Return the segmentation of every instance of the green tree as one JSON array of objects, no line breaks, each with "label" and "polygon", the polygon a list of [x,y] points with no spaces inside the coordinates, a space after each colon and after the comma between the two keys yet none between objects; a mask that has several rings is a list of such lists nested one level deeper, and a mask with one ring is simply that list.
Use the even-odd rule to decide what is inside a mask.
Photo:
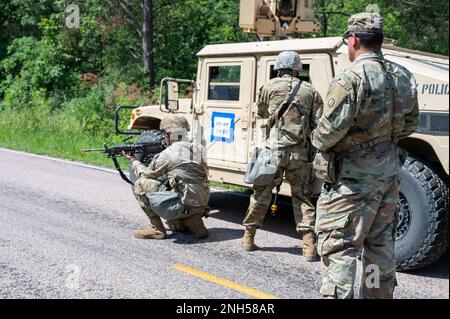
[{"label": "green tree", "polygon": [[322,35],[332,36],[341,35],[346,29],[347,21],[349,16],[358,12],[365,11],[368,4],[376,4],[380,10],[380,14],[385,18],[385,32],[387,37],[398,41],[397,45],[408,48],[447,55],[448,55],[449,23],[448,19],[449,13],[449,5],[447,1],[439,0],[426,2],[417,0],[375,0],[371,1],[357,0],[350,1],[338,0],[317,0],[315,4],[317,15],[322,25]]}]

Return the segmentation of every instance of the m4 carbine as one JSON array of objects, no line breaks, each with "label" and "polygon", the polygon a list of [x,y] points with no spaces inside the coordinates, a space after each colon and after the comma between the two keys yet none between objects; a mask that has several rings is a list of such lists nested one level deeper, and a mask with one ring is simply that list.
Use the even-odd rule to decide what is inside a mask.
[{"label": "m4 carbine", "polygon": [[151,143],[138,143],[126,145],[115,146],[110,148],[104,143],[104,148],[96,149],[84,149],[81,151],[86,153],[95,152],[102,152],[107,154],[107,157],[112,159],[114,164],[116,168],[123,180],[132,185],[134,185],[124,173],[121,168],[117,160],[118,157],[122,157],[124,153],[128,155],[143,154],[143,158],[145,158],[145,162],[148,163],[152,160],[155,155],[159,153],[165,149],[165,145],[158,140]]},{"label": "m4 carbine", "polygon": [[102,152],[107,154],[108,158],[111,158],[117,170],[124,181],[132,185],[134,185],[124,173],[121,168],[117,160],[117,157],[122,157],[124,153],[128,155],[133,155],[137,153],[143,153],[145,149],[146,145],[140,144],[136,144],[116,146],[109,148],[104,143],[104,148],[96,149],[84,149],[81,151],[85,153],[96,152]]},{"label": "m4 carbine", "polygon": [[106,144],[104,144],[104,148],[96,149],[84,149],[81,151],[86,153],[93,152],[102,152],[107,154],[108,158],[112,158],[119,157],[123,155],[123,151],[126,154],[133,155],[136,153],[141,153],[144,151],[145,145],[139,144],[124,145],[111,147],[112,148],[108,148]]}]

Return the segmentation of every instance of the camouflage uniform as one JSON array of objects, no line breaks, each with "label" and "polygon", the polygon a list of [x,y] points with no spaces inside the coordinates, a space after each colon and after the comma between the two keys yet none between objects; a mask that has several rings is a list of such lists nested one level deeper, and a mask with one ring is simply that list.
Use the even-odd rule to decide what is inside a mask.
[{"label": "camouflage uniform", "polygon": [[[186,136],[189,125],[183,129],[171,129],[172,138],[180,140],[174,142],[162,152],[156,155],[150,164],[146,167],[140,162],[136,160],[132,162],[132,167],[135,173],[138,178],[134,187],[134,193],[146,215],[152,220],[156,215],[151,208],[148,199],[144,194],[169,190],[177,192],[180,196],[183,203],[188,210],[188,214],[183,214],[182,219],[187,219],[195,215],[202,217],[207,214],[207,208],[210,192],[208,181],[208,170],[206,160],[206,152],[203,146],[198,144],[186,141]],[[173,230],[186,230],[182,221],[172,220],[166,221]],[[167,127],[171,124],[166,121],[178,121],[179,118],[172,116],[163,120],[161,127]],[[186,125],[185,118],[182,123],[174,123],[178,126]]]},{"label": "camouflage uniform", "polygon": [[148,167],[144,166],[140,161],[133,161],[132,166],[134,171],[139,178],[136,181],[134,190],[141,204],[147,205],[144,210],[148,214],[153,214],[147,204],[148,200],[145,194],[151,192],[156,192],[168,190],[172,190],[180,194],[188,203],[184,204],[189,208],[190,214],[186,215],[197,214],[203,215],[208,202],[210,193],[207,172],[207,164],[202,158],[205,152],[203,147],[187,142],[178,141],[172,144],[162,152],[155,157]]},{"label": "camouflage uniform", "polygon": [[[395,232],[398,216],[396,203],[399,191],[399,173],[401,165],[397,143],[398,139],[407,136],[416,130],[418,123],[418,106],[415,79],[409,72],[400,66],[385,60],[381,51],[373,51],[359,56],[354,62],[332,81],[331,86],[326,98],[323,115],[312,135],[312,143],[319,150],[325,152],[334,152],[336,156],[337,178],[335,183],[325,183],[318,201],[316,229],[318,236],[318,252],[322,259],[323,278],[321,292],[325,298],[353,298],[357,255],[363,247],[362,257],[363,271],[361,286],[361,298],[392,298],[396,282],[395,273],[396,267],[394,251]],[[383,32],[382,17],[376,14],[363,13],[352,17],[349,23],[349,30],[353,27],[360,31],[373,32]],[[379,286],[366,286],[366,280],[370,274],[376,274],[374,266],[379,268]]]},{"label": "camouflage uniform", "polygon": [[[298,92],[293,101],[280,120],[280,125],[274,125],[270,130],[265,146],[271,148],[278,161],[278,171],[275,178],[269,185],[261,187],[254,186],[254,193],[251,198],[250,203],[243,225],[247,227],[261,228],[266,214],[269,208],[272,197],[272,189],[281,184],[284,175],[291,187],[293,210],[298,233],[313,231],[315,223],[315,209],[310,199],[312,192],[311,155],[309,135],[315,125],[316,120],[320,117],[322,108],[322,99],[310,83],[303,81]],[[262,118],[267,118],[277,110],[300,80],[288,73],[273,79],[260,89],[259,97],[257,105],[257,115]]]}]

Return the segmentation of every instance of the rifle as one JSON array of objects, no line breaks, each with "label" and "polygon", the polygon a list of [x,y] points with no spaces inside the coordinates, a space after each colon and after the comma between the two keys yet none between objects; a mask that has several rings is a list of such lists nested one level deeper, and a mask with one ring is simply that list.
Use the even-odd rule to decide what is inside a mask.
[{"label": "rifle", "polygon": [[129,155],[133,155],[136,153],[143,153],[145,146],[146,145],[140,144],[122,145],[109,148],[108,148],[106,144],[104,144],[104,148],[96,149],[84,149],[81,151],[86,153],[95,152],[102,152],[107,154],[109,159],[110,158],[114,158],[118,157],[123,156],[122,152],[123,152]]},{"label": "rifle", "polygon": [[84,149],[81,151],[85,153],[96,152],[102,152],[107,154],[108,158],[112,159],[116,169],[119,173],[122,179],[129,184],[134,185],[124,173],[121,168],[117,160],[117,157],[122,157],[124,152],[129,155],[133,155],[136,153],[143,153],[145,145],[140,144],[115,146],[109,149],[105,143],[104,148],[98,149]]},{"label": "rifle", "polygon": [[165,149],[165,145],[158,142],[154,142],[150,143],[138,143],[134,144],[124,145],[115,146],[110,148],[104,143],[104,148],[96,149],[84,149],[81,151],[85,153],[96,152],[102,152],[107,154],[107,157],[112,159],[114,164],[122,179],[129,184],[134,185],[124,173],[121,168],[117,160],[118,157],[123,157],[123,153],[134,156],[136,153],[145,155],[145,162],[148,163],[152,160],[155,155],[159,153]]}]

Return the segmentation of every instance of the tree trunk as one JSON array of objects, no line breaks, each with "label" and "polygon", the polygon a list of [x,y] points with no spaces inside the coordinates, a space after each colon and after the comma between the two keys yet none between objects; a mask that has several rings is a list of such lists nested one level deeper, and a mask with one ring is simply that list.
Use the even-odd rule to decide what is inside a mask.
[{"label": "tree trunk", "polygon": [[148,77],[150,89],[152,89],[155,85],[155,74],[154,51],[153,45],[154,43],[154,32],[153,9],[153,0],[142,0],[143,16],[143,27],[142,38],[144,66],[144,70]]}]

